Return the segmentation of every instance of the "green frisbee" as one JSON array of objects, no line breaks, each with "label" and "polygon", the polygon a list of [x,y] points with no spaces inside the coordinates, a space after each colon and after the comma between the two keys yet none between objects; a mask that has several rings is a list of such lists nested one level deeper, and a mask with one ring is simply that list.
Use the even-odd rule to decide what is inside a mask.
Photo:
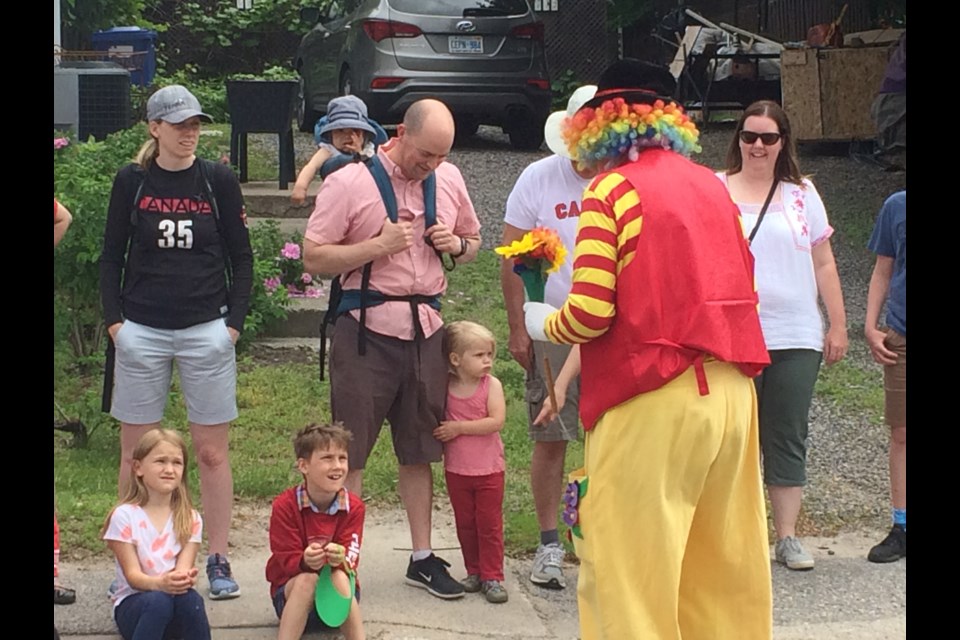
[{"label": "green frisbee", "polygon": [[349,572],[350,590],[350,596],[343,596],[333,585],[330,565],[326,564],[321,569],[315,591],[315,609],[322,622],[328,626],[336,628],[342,625],[347,619],[356,589],[356,578],[353,572]]}]

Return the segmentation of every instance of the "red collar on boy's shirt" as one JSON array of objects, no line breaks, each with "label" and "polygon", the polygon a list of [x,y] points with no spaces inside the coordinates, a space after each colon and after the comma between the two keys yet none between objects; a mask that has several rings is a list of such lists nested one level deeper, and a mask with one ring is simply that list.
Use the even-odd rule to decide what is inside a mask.
[{"label": "red collar on boy's shirt", "polygon": [[340,511],[350,512],[349,495],[345,488],[342,488],[326,510],[319,507],[312,501],[309,495],[305,484],[301,484],[296,489],[296,497],[297,503],[301,509],[309,508],[317,513],[325,513],[329,515],[335,515]]}]

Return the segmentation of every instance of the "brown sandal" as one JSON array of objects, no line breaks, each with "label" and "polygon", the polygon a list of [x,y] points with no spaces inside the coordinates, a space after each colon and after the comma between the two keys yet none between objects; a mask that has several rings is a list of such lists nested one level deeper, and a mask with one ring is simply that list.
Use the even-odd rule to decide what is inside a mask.
[{"label": "brown sandal", "polygon": [[60,586],[54,586],[53,590],[54,592],[54,604],[65,605],[73,604],[76,600],[76,594],[75,590]]}]

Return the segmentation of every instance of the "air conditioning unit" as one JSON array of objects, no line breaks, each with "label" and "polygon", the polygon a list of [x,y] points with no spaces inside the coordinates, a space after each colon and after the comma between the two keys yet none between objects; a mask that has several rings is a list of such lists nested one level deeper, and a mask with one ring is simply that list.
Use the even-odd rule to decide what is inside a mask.
[{"label": "air conditioning unit", "polygon": [[61,66],[54,68],[54,130],[73,130],[80,140],[86,140],[91,136],[100,141],[109,134],[129,127],[132,123],[131,113],[130,72],[114,63],[86,61],[64,61]]}]

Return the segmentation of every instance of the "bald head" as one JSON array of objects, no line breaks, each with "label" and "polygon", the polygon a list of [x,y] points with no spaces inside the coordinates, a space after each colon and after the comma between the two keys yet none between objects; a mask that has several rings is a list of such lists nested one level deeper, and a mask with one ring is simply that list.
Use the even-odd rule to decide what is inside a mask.
[{"label": "bald head", "polygon": [[387,153],[401,169],[407,178],[422,180],[446,159],[453,144],[455,129],[453,117],[446,105],[436,99],[424,99],[413,103],[407,110],[402,124],[398,126],[398,142]]},{"label": "bald head", "polygon": [[[405,113],[403,123],[407,133],[418,135],[426,130],[436,129],[436,133],[446,133],[445,129],[449,129],[451,136],[454,129],[454,122],[452,114],[444,103],[434,99],[421,99],[412,104]],[[432,132],[428,131],[428,135]]]}]

